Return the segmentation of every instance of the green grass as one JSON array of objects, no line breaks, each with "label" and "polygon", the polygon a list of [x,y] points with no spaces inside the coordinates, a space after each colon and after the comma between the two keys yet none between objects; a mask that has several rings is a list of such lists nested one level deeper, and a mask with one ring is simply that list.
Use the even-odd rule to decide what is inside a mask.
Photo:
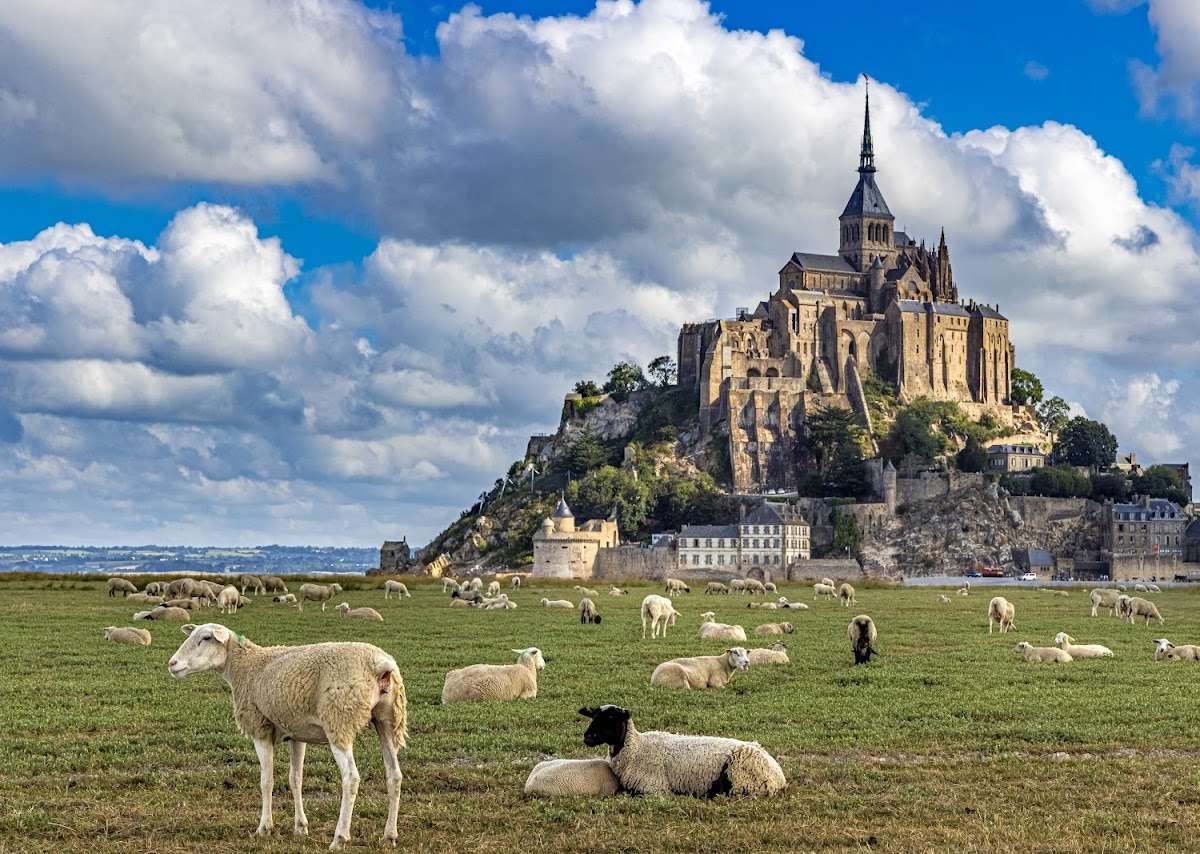
[{"label": "green grass", "polygon": [[[400,605],[374,590],[347,591],[346,601],[382,610],[385,624],[350,621],[310,607],[302,614],[262,598],[226,623],[261,644],[355,639],[376,643],[396,657],[407,684],[411,746],[403,752],[400,835],[407,851],[499,851],[535,844],[542,850],[1068,851],[1177,851],[1191,849],[1200,826],[1196,709],[1200,669],[1185,663],[1154,663],[1150,639],[1165,635],[1180,643],[1200,640],[1200,590],[1156,594],[1168,626],[1132,626],[1106,616],[1091,619],[1083,592],[1064,597],[1011,589],[1018,629],[1012,636],[987,636],[984,592],[939,606],[935,589],[863,589],[856,610],[812,600],[802,586],[781,591],[813,606],[806,612],[748,611],[743,597],[681,596],[682,620],[665,641],[642,641],[636,608],[650,586],[634,586],[628,598],[599,597],[604,623],[584,628],[572,612],[542,610],[536,603],[545,592],[577,598],[568,586],[538,585],[517,594],[518,611],[449,610],[438,586],[410,581],[414,597]],[[212,673],[174,682],[164,665],[182,638],[177,625],[149,624],[155,643],[146,649],[104,643],[101,627],[129,624],[134,605],[105,598],[100,583],[0,579],[0,649],[3,655],[0,785],[0,852],[320,851],[331,839],[340,786],[327,748],[310,749],[306,780],[310,840],[293,842],[284,750],[276,769],[276,824],[284,833],[267,841],[251,840],[259,809],[256,754],[233,725],[227,687]],[[771,802],[620,797],[603,801],[525,800],[521,786],[531,766],[545,756],[588,757],[576,708],[606,702],[628,706],[640,727],[757,739],[780,760],[791,784],[785,797]],[[673,656],[719,652],[722,645],[697,640],[698,614],[712,606],[726,622],[795,621],[791,665],[741,673],[727,689],[696,693],[652,689],[647,681],[654,664]],[[512,661],[509,649],[538,644],[548,660],[534,701],[439,706],[444,672],[467,663]],[[377,848],[385,815],[383,775],[375,736],[363,733],[356,752],[363,778],[354,824],[355,848]],[[1113,647],[1117,657],[1062,666],[1025,664],[1011,649],[1019,639],[1046,646],[1059,630]],[[878,624],[882,657],[868,667],[853,668],[844,629],[853,613],[870,613]]]}]

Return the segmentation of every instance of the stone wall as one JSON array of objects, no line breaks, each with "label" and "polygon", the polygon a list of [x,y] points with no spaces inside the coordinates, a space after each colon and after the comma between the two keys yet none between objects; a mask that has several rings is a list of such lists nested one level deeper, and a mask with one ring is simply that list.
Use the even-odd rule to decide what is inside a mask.
[{"label": "stone wall", "polygon": [[1188,568],[1182,562],[1177,555],[1157,557],[1153,555],[1114,555],[1110,561],[1110,578],[1114,581],[1159,580],[1172,580],[1176,574],[1185,574]]},{"label": "stone wall", "polygon": [[924,472],[916,477],[897,477],[897,506],[912,504],[945,496],[951,492],[966,488],[983,486],[984,480],[982,473],[966,473],[953,470],[945,472]]},{"label": "stone wall", "polygon": [[625,545],[613,548],[603,549],[597,553],[591,578],[596,579],[661,579],[676,574],[676,549],[663,547],[646,547],[639,545]]}]

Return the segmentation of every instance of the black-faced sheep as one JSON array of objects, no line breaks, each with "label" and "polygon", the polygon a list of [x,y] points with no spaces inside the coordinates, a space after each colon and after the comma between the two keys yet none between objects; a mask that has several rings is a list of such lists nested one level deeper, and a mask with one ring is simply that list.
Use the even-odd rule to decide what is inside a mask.
[{"label": "black-faced sheep", "polygon": [[581,624],[599,624],[602,619],[595,604],[592,599],[585,597],[580,600],[579,606],[580,620]]},{"label": "black-faced sheep", "polygon": [[877,639],[877,631],[872,618],[866,615],[858,615],[849,622],[848,629],[848,636],[854,659],[854,665],[869,663],[871,656],[880,654],[874,645]]}]

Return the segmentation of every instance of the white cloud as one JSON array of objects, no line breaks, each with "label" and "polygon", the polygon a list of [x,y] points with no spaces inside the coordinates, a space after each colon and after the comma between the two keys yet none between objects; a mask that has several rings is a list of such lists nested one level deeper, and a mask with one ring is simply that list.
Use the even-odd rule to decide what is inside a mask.
[{"label": "white cloud", "polygon": [[1042,63],[1035,60],[1030,60],[1025,63],[1023,70],[1024,75],[1032,80],[1038,81],[1042,81],[1048,78],[1050,74],[1049,68]]},{"label": "white cloud", "polygon": [[[1181,383],[1174,379],[1165,379],[1154,373],[1134,375],[1124,383],[1108,382],[1108,396],[1101,413],[1101,418],[1117,436],[1126,439],[1122,446],[1146,453],[1153,459],[1173,458],[1183,450],[1185,446],[1177,404]],[[1130,437],[1136,437],[1132,443]]]},{"label": "white cloud", "polygon": [[1130,65],[1133,81],[1144,115],[1153,116],[1168,108],[1183,119],[1191,121],[1200,120],[1200,56],[1195,49],[1200,40],[1200,5],[1190,0],[1149,0],[1149,20],[1157,36],[1156,48],[1160,61],[1156,68],[1135,59]]}]

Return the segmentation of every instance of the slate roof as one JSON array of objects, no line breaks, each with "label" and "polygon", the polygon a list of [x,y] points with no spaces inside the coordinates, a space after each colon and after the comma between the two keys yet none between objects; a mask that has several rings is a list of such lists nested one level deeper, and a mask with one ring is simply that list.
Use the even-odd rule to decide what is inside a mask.
[{"label": "slate roof", "polygon": [[890,219],[894,219],[876,183],[872,172],[860,172],[859,180],[841,216],[846,217],[866,216],[884,217]]},{"label": "slate roof", "polygon": [[949,316],[971,317],[971,312],[956,303],[937,302],[926,303],[916,300],[898,300],[898,307],[901,312],[920,313],[931,313]]},{"label": "slate roof", "polygon": [[975,305],[975,312],[985,318],[1003,320],[1008,320],[1008,318],[989,306],[983,305]]},{"label": "slate roof", "polygon": [[565,498],[560,498],[553,515],[556,518],[572,518],[573,514],[566,502],[565,503]]},{"label": "slate roof", "polygon": [[769,502],[765,502],[746,516],[742,523],[759,525],[766,524],[803,524],[807,525],[807,521],[797,512],[788,505]]},{"label": "slate roof", "polygon": [[795,252],[790,259],[804,269],[848,273],[857,273],[855,269],[839,255],[829,255],[809,253]]},{"label": "slate roof", "polygon": [[[1155,514],[1159,514],[1156,518],[1178,518],[1183,515],[1179,507],[1169,500],[1156,498],[1149,501],[1149,508],[1144,507],[1140,504],[1134,503],[1118,503],[1113,506],[1113,513],[1151,514],[1150,518],[1155,518]],[[1136,520],[1141,520],[1139,516],[1134,516]]]},{"label": "slate roof", "polygon": [[707,538],[738,538],[738,530],[736,525],[697,525],[693,526],[685,525],[680,531],[678,536],[681,538],[685,537],[694,538],[698,537]]}]

